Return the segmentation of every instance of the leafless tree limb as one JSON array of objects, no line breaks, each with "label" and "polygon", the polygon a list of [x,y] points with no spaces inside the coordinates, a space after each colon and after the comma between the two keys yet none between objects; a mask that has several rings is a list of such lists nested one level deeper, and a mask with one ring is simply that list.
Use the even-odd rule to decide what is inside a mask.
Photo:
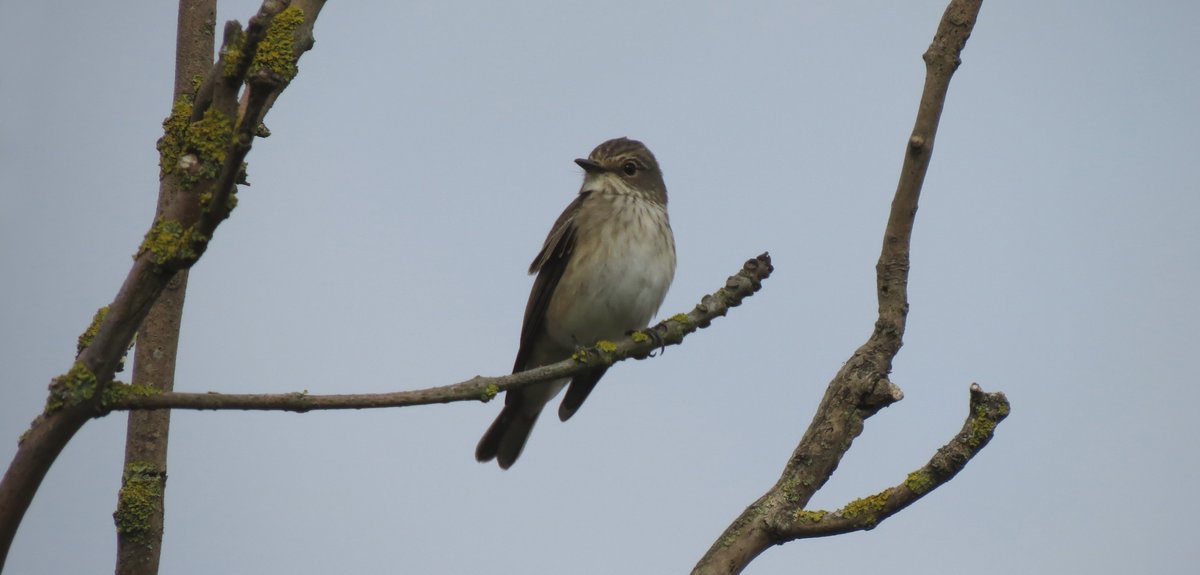
[{"label": "leafless tree limb", "polygon": [[[161,557],[170,419],[170,410],[129,413],[128,419],[124,461],[114,517],[117,535],[116,575],[156,575]],[[180,327],[189,271],[185,269],[178,272],[151,307],[139,330],[132,377],[133,384],[166,392],[173,388]],[[175,81],[173,101],[192,96],[196,90],[190,79],[205,74],[212,65],[216,8],[216,0],[180,0],[178,10]],[[160,183],[157,213],[161,214],[177,194],[184,193],[177,178],[163,178]]]},{"label": "leafless tree limb", "polygon": [[900,511],[951,479],[991,440],[996,426],[1009,414],[1009,403],[1003,393],[986,393],[976,384],[972,384],[967,418],[961,430],[950,442],[938,449],[930,461],[919,469],[908,474],[904,482],[875,494],[855,500],[833,512],[814,510],[801,510],[789,516],[780,515],[769,520],[778,540],[777,544],[797,539],[831,536],[854,531],[873,529],[878,523]]},{"label": "leafless tree limb", "polygon": [[[810,425],[787,462],[778,482],[739,516],[714,543],[693,570],[693,575],[737,574],[766,548],[796,538],[790,536],[811,497],[826,483],[870,416],[903,398],[903,392],[887,378],[901,345],[908,311],[907,289],[911,235],[922,184],[930,162],[937,127],[951,78],[960,63],[960,56],[976,20],[982,0],[952,0],[945,12],[932,43],[924,56],[927,74],[914,128],[907,147],[877,266],[878,319],[869,340],[857,349],[831,381]],[[889,493],[887,501],[901,495]]]},{"label": "leafless tree limb", "polygon": [[[112,397],[112,379],[133,337],[153,304],[179,270],[190,268],[203,253],[212,234],[233,208],[232,193],[243,169],[242,164],[260,122],[277,95],[295,74],[298,57],[312,45],[312,27],[324,3],[320,0],[265,0],[241,41],[236,41],[227,25],[226,49],[216,66],[225,80],[209,89],[212,105],[178,99],[161,142],[163,178],[177,178],[186,193],[176,194],[155,219],[118,294],[81,341],[83,347],[70,371],[52,380],[46,410],[32,422],[0,483],[0,566],[1,570],[17,528],[47,471],[66,444],[87,420],[99,414],[105,399]],[[247,105],[239,111],[237,95],[241,85],[246,85]],[[250,32],[257,26],[263,29],[260,40],[253,41]],[[223,66],[228,57],[238,65]]]},{"label": "leafless tree limb", "polygon": [[[767,254],[751,260],[717,292],[704,297],[696,308],[621,339],[578,351],[572,359],[519,374],[490,378],[479,377],[447,386],[393,393],[344,395],[274,394],[209,394],[161,392],[144,385],[125,385],[112,380],[135,332],[166,288],[202,256],[214,231],[236,205],[236,185],[244,180],[244,160],[267,112],[295,74],[298,57],[312,46],[312,28],[324,0],[266,0],[245,29],[233,22],[225,27],[220,59],[197,85],[194,98],[178,98],[161,143],[163,182],[179,193],[167,194],[116,298],[81,339],[81,349],[71,370],[52,381],[45,411],[31,424],[0,484],[0,570],[21,520],[45,474],[65,445],[87,420],[118,410],[225,409],[310,411],[320,409],[358,409],[489,399],[504,390],[574,374],[628,358],[645,358],[664,345],[676,344],[756,291],[772,269]],[[972,385],[970,413],[962,431],[927,463],[900,484],[830,512],[803,509],[829,478],[870,416],[904,397],[888,377],[906,326],[910,240],[921,186],[928,168],[937,127],[950,80],[979,11],[982,0],[951,0],[925,59],[927,72],[925,88],[892,206],[877,267],[878,318],[873,332],[831,381],[813,421],[789,459],[777,484],[740,515],[702,558],[692,573],[738,573],[767,547],[792,540],[869,529],[951,479],[986,445],[1010,408],[1004,396]]]},{"label": "leafless tree limb", "polygon": [[761,284],[773,270],[769,255],[765,253],[747,261],[739,272],[728,279],[722,288],[706,296],[688,313],[675,315],[650,328],[632,333],[614,342],[603,342],[592,348],[581,348],[571,359],[515,374],[496,377],[477,377],[454,384],[425,389],[384,393],[329,395],[310,395],[306,392],[281,394],[233,394],[161,392],[128,386],[119,387],[104,408],[112,410],[141,409],[202,409],[277,410],[303,412],[315,410],[383,408],[466,401],[487,401],[500,392],[535,383],[566,377],[629,358],[641,359],[666,346],[678,344],[690,333],[708,326],[712,320],[722,316],[761,288]]},{"label": "leafless tree limb", "polygon": [[[170,411],[163,410],[129,413],[124,462],[114,518],[117,534],[117,575],[157,575],[161,556],[169,433]],[[139,330],[132,377],[133,384],[166,392],[173,388],[180,327],[189,271],[185,269],[176,273],[149,311]],[[216,9],[216,0],[179,0],[177,13],[176,56],[173,102],[193,95],[196,89],[192,82],[193,77],[202,77],[212,66]],[[160,182],[157,214],[161,214],[182,191],[178,178],[163,178]]]}]

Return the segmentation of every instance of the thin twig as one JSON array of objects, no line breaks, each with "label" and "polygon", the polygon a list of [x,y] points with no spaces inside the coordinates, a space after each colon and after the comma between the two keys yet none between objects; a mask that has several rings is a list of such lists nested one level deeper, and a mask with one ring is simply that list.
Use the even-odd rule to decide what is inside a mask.
[{"label": "thin twig", "polygon": [[594,347],[577,350],[573,358],[524,372],[497,377],[477,377],[454,384],[425,389],[387,393],[324,395],[311,395],[306,392],[279,394],[239,394],[158,392],[128,386],[118,387],[113,399],[104,406],[110,410],[143,409],[192,409],[277,410],[299,412],[319,410],[397,407],[461,401],[487,401],[502,391],[572,375],[629,358],[640,359],[667,345],[679,344],[688,334],[708,326],[712,320],[722,316],[761,288],[761,282],[767,278],[773,269],[768,253],[746,261],[739,273],[728,278],[724,287],[706,296],[688,313],[675,315],[650,328],[630,334],[615,342],[603,342]]}]

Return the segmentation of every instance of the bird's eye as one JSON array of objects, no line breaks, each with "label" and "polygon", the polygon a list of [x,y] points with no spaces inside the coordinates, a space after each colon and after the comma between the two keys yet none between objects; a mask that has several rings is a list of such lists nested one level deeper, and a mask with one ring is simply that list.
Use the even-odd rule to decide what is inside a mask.
[{"label": "bird's eye", "polygon": [[635,175],[637,171],[637,167],[635,163],[631,161],[629,161],[623,164],[622,169],[625,174],[629,176]]}]

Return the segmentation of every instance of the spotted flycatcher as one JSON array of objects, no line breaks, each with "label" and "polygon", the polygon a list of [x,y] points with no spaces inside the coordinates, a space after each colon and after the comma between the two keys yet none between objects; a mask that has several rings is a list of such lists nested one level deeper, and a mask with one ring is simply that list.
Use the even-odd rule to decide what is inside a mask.
[{"label": "spotted flycatcher", "polygon": [[[577,346],[590,346],[601,340],[617,339],[632,330],[645,328],[660,306],[673,279],[676,263],[674,240],[667,213],[667,191],[655,156],[641,142],[619,137],[596,146],[587,159],[574,160],[584,171],[584,181],[577,197],[558,218],[528,272],[537,274],[526,308],[514,373],[560,361],[571,356]],[[508,391],[502,411],[480,440],[476,450],[477,461],[486,462],[496,457],[501,468],[508,469],[518,458],[543,407],[570,382],[557,415],[564,422],[576,412],[607,369],[601,368],[566,379],[554,380]]]}]

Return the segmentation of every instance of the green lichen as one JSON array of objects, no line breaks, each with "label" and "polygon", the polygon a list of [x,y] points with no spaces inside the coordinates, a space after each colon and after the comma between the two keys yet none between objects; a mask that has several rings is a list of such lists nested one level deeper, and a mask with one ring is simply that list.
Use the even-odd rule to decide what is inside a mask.
[{"label": "green lichen", "polygon": [[298,72],[295,50],[295,31],[304,23],[305,15],[301,8],[292,6],[282,11],[273,18],[264,37],[260,42],[249,70],[250,74],[268,73],[281,77],[285,82],[291,80]]},{"label": "green lichen", "polygon": [[239,27],[234,36],[228,39],[221,49],[222,69],[222,75],[228,78],[233,78],[237,76],[238,68],[240,62],[243,56],[244,33]]},{"label": "green lichen", "polygon": [[651,340],[651,337],[643,331],[634,331],[631,335],[632,340],[637,344],[644,343]]},{"label": "green lichen", "polygon": [[187,96],[179,96],[172,105],[172,112],[163,122],[164,134],[158,141],[156,146],[160,154],[160,178],[164,177],[175,169],[181,156],[189,121],[192,111],[192,99]]},{"label": "green lichen", "polygon": [[[160,177],[177,172],[180,183],[186,190],[202,179],[216,177],[222,169],[233,134],[233,123],[227,116],[213,108],[206,110],[201,119],[194,123],[190,123],[192,112],[191,97],[181,96],[173,103],[172,114],[163,122],[164,134],[156,144],[160,155]],[[190,154],[194,155],[196,161],[186,169],[180,169],[180,160]]]},{"label": "green lichen", "polygon": [[919,470],[908,474],[905,482],[905,486],[914,493],[919,495],[928,492],[934,485],[934,480],[926,471]]},{"label": "green lichen", "polygon": [[103,393],[102,398],[101,405],[105,407],[113,406],[131,397],[146,397],[156,395],[162,391],[146,385],[134,385],[128,384],[118,381],[113,381]]},{"label": "green lichen", "polygon": [[607,340],[601,340],[596,343],[595,347],[602,352],[608,354],[612,354],[616,352],[618,347],[615,343]]},{"label": "green lichen", "polygon": [[849,503],[840,510],[840,514],[847,519],[856,520],[861,520],[868,525],[873,525],[877,523],[879,519],[878,514],[882,510],[892,491],[891,487],[877,494],[855,500]]},{"label": "green lichen", "polygon": [[673,321],[686,324],[690,324],[690,319],[687,314],[683,313],[679,313],[672,316],[669,319]]},{"label": "green lichen", "polygon": [[109,306],[105,306],[98,309],[93,318],[89,326],[77,339],[77,355],[83,352],[83,350],[90,346],[109,310]]},{"label": "green lichen", "polygon": [[47,413],[56,411],[63,408],[79,405],[91,400],[94,396],[99,385],[96,376],[81,362],[76,362],[69,372],[54,379],[50,387],[50,391],[45,410]]},{"label": "green lichen", "polygon": [[[198,194],[198,200],[203,212],[210,213],[213,195],[212,190],[207,190]],[[226,198],[226,210],[231,212],[238,205],[237,187],[233,186]]]},{"label": "green lichen", "polygon": [[195,168],[183,171],[180,176],[181,184],[186,188],[203,179],[209,179],[217,177],[223,167],[233,135],[233,123],[229,117],[213,108],[208,108],[201,119],[187,127],[184,143],[184,152],[195,154],[198,161]]},{"label": "green lichen", "polygon": [[822,510],[815,510],[811,511],[809,510],[801,509],[796,512],[796,520],[805,521],[811,523],[816,523],[821,521],[829,513]]},{"label": "green lichen", "polygon": [[809,483],[806,475],[797,476],[789,475],[782,483],[779,490],[786,502],[793,504],[798,504],[800,499],[800,493]]},{"label": "green lichen", "polygon": [[971,426],[969,434],[966,440],[967,445],[972,448],[978,448],[990,438],[993,433],[997,423],[988,415],[987,409],[983,406],[978,406],[975,410],[975,414],[971,421]]},{"label": "green lichen", "polygon": [[494,398],[498,394],[500,390],[498,386],[494,384],[488,384],[485,388],[481,394],[480,400],[484,402],[487,402]]},{"label": "green lichen", "polygon": [[577,348],[571,356],[572,360],[578,363],[587,364],[589,361],[589,356],[588,352],[586,348]]},{"label": "green lichen", "polygon": [[192,90],[193,94],[197,93],[202,85],[204,80],[204,75],[193,75],[189,80]]},{"label": "green lichen", "polygon": [[198,245],[206,243],[209,239],[197,232],[194,227],[184,228],[180,222],[173,220],[166,220],[159,218],[147,233],[135,257],[139,257],[143,254],[150,253],[152,262],[158,266],[171,266],[184,267],[194,262],[199,256],[197,249]]},{"label": "green lichen", "polygon": [[119,491],[117,508],[113,515],[118,533],[140,542],[150,530],[150,519],[156,515],[162,506],[166,474],[151,462],[135,461],[127,465],[123,474],[122,486]]}]

